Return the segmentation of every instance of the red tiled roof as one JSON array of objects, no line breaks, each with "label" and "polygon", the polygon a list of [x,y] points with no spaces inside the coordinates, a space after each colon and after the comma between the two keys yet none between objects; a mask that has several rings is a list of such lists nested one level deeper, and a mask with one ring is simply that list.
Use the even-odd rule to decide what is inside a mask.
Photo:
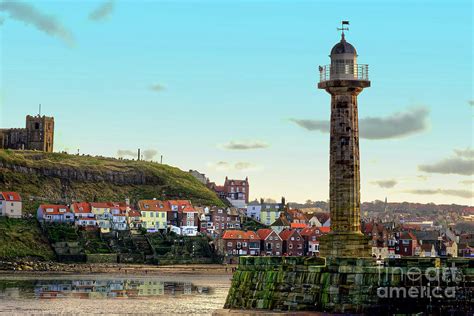
[{"label": "red tiled roof", "polygon": [[171,200],[167,202],[171,203],[170,204],[178,207],[178,212],[195,212],[195,210],[190,200]]},{"label": "red tiled roof", "polygon": [[[42,209],[44,214],[57,215],[66,213],[70,212],[69,208],[65,205],[57,205],[47,204],[43,204],[38,207],[41,209]],[[60,212],[60,209],[64,209],[66,211],[64,212]],[[52,212],[47,212],[48,209],[52,209]]]},{"label": "red tiled roof", "polygon": [[91,213],[91,208],[89,203],[85,202],[77,202],[71,204],[71,207],[74,211],[74,213]]},{"label": "red tiled roof", "polygon": [[280,236],[282,240],[287,240],[295,233],[299,235],[299,234],[296,230],[286,229],[284,230],[280,233]]},{"label": "red tiled roof", "polygon": [[128,214],[130,218],[131,217],[140,217],[141,215],[141,213],[139,211],[135,210],[130,210]]},{"label": "red tiled roof", "polygon": [[110,203],[104,202],[94,202],[90,203],[90,205],[92,208],[110,208]]},{"label": "red tiled roof", "polygon": [[226,230],[223,235],[222,238],[223,239],[242,239],[255,240],[259,240],[258,236],[255,232],[251,231],[246,231],[248,232],[237,230]]},{"label": "red tiled roof", "polygon": [[330,227],[328,227],[322,226],[324,227],[317,227],[321,233],[325,234],[330,232]]},{"label": "red tiled roof", "polygon": [[2,195],[4,200],[12,202],[21,202],[21,196],[16,192],[0,192],[0,195]]},{"label": "red tiled roof", "polygon": [[260,229],[256,231],[258,232],[257,233],[261,240],[265,240],[268,236],[269,235],[272,233],[272,229]]},{"label": "red tiled roof", "polygon": [[291,226],[290,226],[292,229],[305,228],[307,227],[307,224],[303,223],[291,223]]},{"label": "red tiled roof", "polygon": [[307,236],[318,235],[320,227],[307,227],[302,230],[301,230],[300,234],[303,236]]},{"label": "red tiled roof", "polygon": [[167,211],[165,212],[171,211],[170,203],[171,201],[151,200],[141,200],[139,201],[138,202],[138,206],[140,210],[145,211]]}]

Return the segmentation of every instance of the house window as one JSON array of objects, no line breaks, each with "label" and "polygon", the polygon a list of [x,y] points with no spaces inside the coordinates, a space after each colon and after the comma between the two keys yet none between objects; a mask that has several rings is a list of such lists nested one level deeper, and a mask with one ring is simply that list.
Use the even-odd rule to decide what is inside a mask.
[{"label": "house window", "polygon": [[228,242],[227,245],[228,247],[232,247],[232,242]]},{"label": "house window", "polygon": [[288,247],[289,249],[293,249],[293,244],[289,244]]},{"label": "house window", "polygon": [[247,243],[245,242],[243,242],[242,245],[243,247],[247,247]]},{"label": "house window", "polygon": [[278,250],[280,247],[280,243],[276,243],[275,245]]},{"label": "house window", "polygon": [[242,246],[241,242],[237,242],[237,249],[240,249]]},{"label": "house window", "polygon": [[296,239],[293,237],[291,237],[290,240],[293,241]]}]

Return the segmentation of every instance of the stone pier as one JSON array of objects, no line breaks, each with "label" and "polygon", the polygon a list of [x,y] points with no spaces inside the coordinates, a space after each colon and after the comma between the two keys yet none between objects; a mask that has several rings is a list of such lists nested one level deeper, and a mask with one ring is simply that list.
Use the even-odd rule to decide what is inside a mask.
[{"label": "stone pier", "polygon": [[427,313],[435,315],[468,315],[474,312],[474,260],[466,258],[417,258],[387,259],[384,266],[377,265],[373,258],[330,258],[326,259],[318,257],[241,257],[237,272],[233,276],[232,283],[225,305],[226,309],[289,311],[315,311],[333,313],[361,313],[371,315],[382,315]]}]

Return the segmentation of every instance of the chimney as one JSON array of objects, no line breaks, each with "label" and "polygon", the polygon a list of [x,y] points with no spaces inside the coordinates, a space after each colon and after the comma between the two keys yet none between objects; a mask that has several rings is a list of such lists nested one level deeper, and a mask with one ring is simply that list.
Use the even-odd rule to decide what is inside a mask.
[{"label": "chimney", "polygon": [[281,199],[281,203],[283,207],[286,205],[286,201],[285,197],[282,197]]},{"label": "chimney", "polygon": [[140,161],[141,154],[140,151],[140,147],[138,150],[138,161]]},{"label": "chimney", "polygon": [[264,199],[262,198],[260,198],[260,204],[263,204],[264,203]]}]

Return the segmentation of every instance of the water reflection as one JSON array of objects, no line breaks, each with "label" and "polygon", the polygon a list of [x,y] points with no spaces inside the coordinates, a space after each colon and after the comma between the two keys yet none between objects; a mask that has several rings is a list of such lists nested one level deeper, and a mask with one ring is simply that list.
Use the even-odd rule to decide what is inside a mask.
[{"label": "water reflection", "polygon": [[79,280],[0,280],[0,299],[30,298],[45,299],[71,298],[90,299],[106,299],[111,298],[115,299],[132,298],[147,298],[159,296],[177,296],[206,295],[211,293],[211,288],[206,286],[196,286],[189,282],[174,282],[162,281],[154,279],[113,279],[101,280],[81,279]]}]

